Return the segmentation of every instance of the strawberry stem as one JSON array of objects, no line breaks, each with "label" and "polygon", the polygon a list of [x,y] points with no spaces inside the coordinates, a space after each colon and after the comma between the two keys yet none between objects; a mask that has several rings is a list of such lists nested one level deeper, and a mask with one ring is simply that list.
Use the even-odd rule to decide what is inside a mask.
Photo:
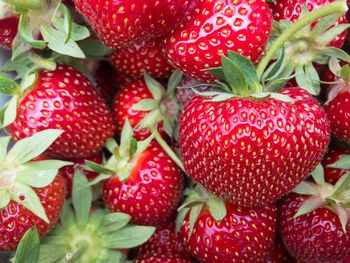
[{"label": "strawberry stem", "polygon": [[3,1],[15,6],[19,8],[26,9],[36,10],[41,9],[46,1],[38,0],[3,0]]},{"label": "strawberry stem", "polygon": [[290,37],[294,35],[303,28],[307,26],[316,20],[329,15],[335,14],[339,14],[339,16],[343,16],[348,9],[346,1],[340,0],[330,4],[328,4],[312,12],[311,13],[295,22],[293,26],[289,28],[280,35],[267,51],[266,55],[263,57],[257,67],[257,75],[260,80],[264,72],[270,61],[274,56],[280,49],[286,41],[288,41]]}]

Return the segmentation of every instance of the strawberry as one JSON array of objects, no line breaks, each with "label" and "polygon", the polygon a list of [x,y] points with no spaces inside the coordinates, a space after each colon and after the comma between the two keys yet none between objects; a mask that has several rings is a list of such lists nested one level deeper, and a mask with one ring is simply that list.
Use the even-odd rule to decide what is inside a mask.
[{"label": "strawberry", "polygon": [[143,77],[143,72],[145,71],[151,76],[158,79],[164,79],[169,77],[173,69],[168,63],[165,55],[162,50],[164,45],[163,43],[163,39],[155,39],[157,40],[145,41],[137,44],[132,47],[127,48],[123,49],[117,49],[110,57],[110,61],[113,66],[121,73],[136,79]]},{"label": "strawberry", "polygon": [[37,132],[50,128],[57,128],[62,129],[66,132],[48,149],[46,153],[51,156],[58,156],[64,158],[83,158],[96,155],[101,151],[107,139],[113,135],[114,131],[114,127],[111,113],[101,97],[98,96],[90,81],[77,70],[65,65],[59,65],[53,70],[49,70],[40,71],[37,78],[31,86],[23,91],[17,86],[10,94],[22,94],[17,107],[17,115],[15,119],[8,127],[8,131],[16,140],[27,137]]},{"label": "strawberry", "polygon": [[268,6],[264,1],[260,0],[247,1],[247,0],[238,1],[220,0],[200,0],[192,18],[184,23],[177,31],[172,34],[166,39],[167,43],[166,49],[168,58],[171,64],[193,78],[208,81],[216,79],[203,70],[220,66],[221,55],[227,55],[229,50],[235,51],[247,57],[256,64],[262,55],[269,36],[272,22],[272,18]]},{"label": "strawberry", "polygon": [[226,203],[216,197],[212,196],[201,187],[197,186],[180,208],[178,220],[180,228],[179,234],[183,241],[187,250],[199,261],[204,263],[225,262],[267,262],[271,252],[275,236],[277,224],[276,205],[270,204],[257,208],[239,208],[230,203]]},{"label": "strawberry", "polygon": [[95,74],[95,87],[100,95],[106,101],[107,105],[111,105],[112,102],[115,95],[118,90],[118,87],[114,77],[110,77],[117,73],[115,71],[111,65],[107,62],[102,62],[98,68]]},{"label": "strawberry", "polygon": [[138,248],[137,253],[139,255],[153,254],[155,253],[161,255],[177,254],[184,257],[188,257],[184,245],[182,241],[175,231],[175,223],[171,222],[170,224],[158,227],[152,237],[144,244]]},{"label": "strawberry", "polygon": [[[235,88],[235,83],[229,84],[236,93],[209,92],[204,94],[212,97],[197,96],[187,105],[180,116],[179,140],[180,148],[185,169],[190,177],[201,184],[215,195],[239,206],[251,207],[272,203],[290,191],[308,175],[320,161],[324,154],[330,139],[329,122],[324,112],[316,100],[306,91],[299,88],[286,88],[277,93],[263,94],[254,97],[256,92],[244,90],[250,96],[234,95],[244,91]],[[227,81],[232,74],[242,74],[242,72],[232,73],[230,67],[241,60],[246,64],[250,63],[236,53],[232,53],[230,58],[223,57],[223,68]],[[253,85],[260,89],[262,85],[257,82]],[[284,95],[290,99],[284,100]],[[242,87],[247,84],[241,83]]]},{"label": "strawberry", "polygon": [[299,261],[311,263],[334,262],[340,262],[350,256],[350,225],[348,222],[350,211],[347,205],[349,202],[348,194],[349,190],[350,174],[343,175],[334,185],[325,182],[323,167],[320,164],[311,175],[316,183],[307,181],[303,182],[294,189],[293,192],[282,200],[279,212],[281,235],[287,248],[293,257]]},{"label": "strawberry", "polygon": [[162,0],[158,1],[144,0],[133,1],[125,0],[114,2],[104,0],[100,1],[94,0],[74,0],[77,9],[86,19],[101,40],[108,46],[114,48],[123,48],[133,46],[139,41],[148,40],[163,36],[178,26],[185,17],[191,13],[198,0],[173,0],[175,1]]},{"label": "strawberry", "polygon": [[332,167],[332,163],[333,164],[340,160],[342,157],[349,156],[350,152],[350,150],[346,149],[336,148],[331,148],[327,153],[324,158],[322,162],[322,164],[324,168],[324,174],[326,182],[328,182],[332,184],[334,184],[344,175],[350,172],[350,169],[339,169]]},{"label": "strawberry", "polygon": [[166,254],[168,255],[153,253],[155,254],[147,254],[140,256],[136,259],[135,263],[192,263],[195,262],[187,258],[181,257],[180,255],[172,254]]},{"label": "strawberry", "polygon": [[[72,186],[73,176],[76,169],[81,168],[82,165],[85,164],[85,160],[87,160],[100,164],[102,164],[103,159],[101,155],[96,155],[98,156],[87,157],[89,158],[78,159],[74,159],[70,160],[73,164],[74,165],[66,166],[60,169],[60,175],[62,175],[65,180],[66,190],[66,198],[70,198],[72,193]],[[91,180],[95,179],[98,175],[99,174],[93,171],[85,171],[84,173],[89,180]]]},{"label": "strawberry", "polygon": [[0,20],[0,46],[5,48],[10,49],[12,48],[12,44],[14,40],[17,35],[17,31],[19,19],[17,16],[8,16],[10,17],[2,18]]},{"label": "strawberry", "polygon": [[48,160],[42,157],[35,160],[55,139],[62,134],[62,131],[56,130],[46,130],[26,139],[18,141],[7,154],[6,151],[11,137],[3,137],[0,139],[2,155],[0,182],[0,251],[14,251],[22,237],[31,227],[37,227],[41,237],[53,228],[59,219],[64,201],[64,180],[58,173],[58,169],[72,163],[53,160]]},{"label": "strawberry", "polygon": [[179,72],[175,71],[169,81],[167,90],[158,82],[145,73],[145,80],[136,80],[125,86],[117,93],[114,99],[114,104],[113,108],[116,125],[116,133],[120,136],[125,119],[128,118],[134,130],[135,139],[142,140],[150,136],[152,129],[157,128],[162,137],[167,139],[172,137],[175,120],[178,118],[179,107],[178,102],[174,93],[177,86],[183,76]]},{"label": "strawberry", "polygon": [[143,225],[149,225],[160,226],[168,223],[174,218],[177,206],[180,200],[183,186],[183,178],[180,170],[167,154],[156,142],[152,142],[153,136],[143,141],[137,142],[133,137],[132,128],[130,122],[126,120],[122,133],[120,145],[119,147],[115,141],[111,139],[107,142],[107,147],[112,154],[103,167],[95,163],[87,162],[89,167],[101,173],[100,177],[96,178],[94,183],[104,179],[103,192],[103,199],[106,206],[111,212],[121,212],[129,214],[132,218],[131,222]]},{"label": "strawberry", "polygon": [[282,240],[281,241],[279,237],[276,240],[275,245],[270,256],[268,263],[294,263],[297,261],[290,256],[283,243]]}]

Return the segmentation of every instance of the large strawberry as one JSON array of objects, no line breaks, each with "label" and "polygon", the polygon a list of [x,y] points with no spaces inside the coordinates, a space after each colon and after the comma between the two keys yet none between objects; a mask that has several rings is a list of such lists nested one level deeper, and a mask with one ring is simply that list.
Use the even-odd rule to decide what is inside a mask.
[{"label": "large strawberry", "polygon": [[186,248],[196,259],[203,263],[230,262],[267,262],[271,252],[275,237],[277,224],[276,205],[270,204],[257,208],[239,208],[230,203],[226,203],[208,193],[200,186],[196,186],[193,192],[190,193],[184,204],[180,207],[180,211],[178,219],[179,234],[182,238]]},{"label": "large strawberry", "polygon": [[[27,137],[40,131],[50,128],[56,128],[63,129],[65,132],[55,143],[50,146],[46,153],[52,156],[58,156],[64,158],[83,158],[98,154],[103,147],[107,139],[113,135],[114,131],[114,127],[111,113],[101,97],[96,92],[90,81],[79,71],[68,66],[62,65],[57,65],[56,69],[40,71],[36,80],[28,87],[21,88],[15,83],[8,80],[8,84],[13,86],[7,86],[6,94],[15,95],[6,108],[8,112],[4,119],[8,123],[12,123],[8,127],[8,131],[16,140]],[[14,115],[17,107],[17,116]]]},{"label": "large strawberry", "polygon": [[229,50],[235,51],[251,59],[254,63],[258,62],[263,53],[267,41],[270,34],[270,30],[272,19],[268,6],[264,1],[258,0],[249,1],[245,0],[239,1],[223,0],[201,0],[190,21],[187,21],[174,33],[167,38],[167,55],[171,64],[194,78],[209,81],[215,78],[202,70],[220,66],[221,55],[226,55]]},{"label": "large strawberry", "polygon": [[[324,155],[330,138],[329,122],[324,112],[316,100],[306,91],[299,88],[286,88],[277,93],[262,92],[263,88],[258,80],[252,64],[245,58],[236,53],[230,53],[229,58],[223,57],[222,73],[216,75],[222,77],[227,83],[223,88],[231,87],[232,92],[206,92],[202,94],[209,97],[198,96],[188,103],[180,118],[179,142],[184,165],[188,175],[218,196],[240,206],[256,206],[274,202],[294,188],[299,183],[311,172]],[[230,76],[247,76],[248,82],[243,78],[233,78]]]},{"label": "large strawberry", "polygon": [[27,230],[34,226],[38,228],[40,236],[43,236],[54,227],[58,220],[63,206],[64,198],[64,180],[58,173],[59,168],[71,164],[67,162],[43,159],[39,160],[32,160],[44,152],[47,147],[57,139],[63,132],[59,130],[46,130],[31,137],[19,141],[7,152],[10,137],[4,137],[0,138],[1,152],[0,195],[0,251],[11,251],[15,250],[20,240]]},{"label": "large strawberry", "polygon": [[274,247],[270,256],[268,263],[294,263],[297,261],[291,257],[285,247],[280,237],[277,237],[277,238],[275,242]]},{"label": "large strawberry", "polygon": [[142,78],[145,70],[150,76],[159,79],[164,79],[170,76],[173,69],[168,63],[165,55],[163,51],[164,46],[163,39],[158,39],[150,41],[144,41],[135,45],[135,46],[123,49],[117,49],[110,57],[110,61],[117,71],[133,78]]},{"label": "large strawberry", "polygon": [[334,185],[327,183],[324,179],[322,165],[312,173],[314,180],[318,183],[307,182],[303,182],[294,189],[294,193],[290,194],[282,201],[279,213],[281,230],[281,235],[290,253],[300,262],[316,263],[331,262],[341,262],[350,256],[350,228],[349,219],[350,211],[348,207],[349,201],[349,190],[350,174],[345,175]]},{"label": "large strawberry", "polygon": [[74,0],[77,9],[83,14],[98,36],[108,46],[115,48],[120,48],[133,46],[138,41],[148,40],[163,36],[178,26],[181,22],[195,7],[197,0],[172,0],[174,1],[164,0],[157,1],[149,0],[123,0],[119,1],[95,0]]},{"label": "large strawberry", "polygon": [[177,206],[180,200],[183,186],[183,178],[180,170],[163,149],[157,143],[152,142],[153,136],[143,141],[138,142],[132,137],[133,133],[130,123],[127,119],[122,132],[120,146],[112,139],[108,141],[107,147],[113,155],[106,162],[104,166],[89,162],[88,165],[93,169],[101,173],[100,177],[96,178],[93,183],[105,179],[103,190],[103,200],[108,209],[113,212],[123,212],[129,214],[132,218],[133,223],[145,225],[153,225],[157,226],[169,223],[175,216]]},{"label": "large strawberry", "polygon": [[179,112],[179,107],[177,99],[176,100],[175,90],[181,80],[182,76],[181,72],[175,71],[170,78],[168,82],[168,86],[167,90],[158,82],[145,73],[144,80],[136,80],[125,86],[117,93],[114,99],[114,106],[113,106],[117,135],[120,135],[126,118],[129,120],[134,130],[134,135],[136,139],[141,140],[150,136],[152,129],[157,128],[163,138],[172,138],[175,120],[177,120]]},{"label": "large strawberry", "polygon": [[151,254],[147,254],[140,256],[136,259],[135,263],[193,263],[194,261],[188,258],[184,257],[183,257],[180,255],[173,254],[167,255],[155,253]]}]

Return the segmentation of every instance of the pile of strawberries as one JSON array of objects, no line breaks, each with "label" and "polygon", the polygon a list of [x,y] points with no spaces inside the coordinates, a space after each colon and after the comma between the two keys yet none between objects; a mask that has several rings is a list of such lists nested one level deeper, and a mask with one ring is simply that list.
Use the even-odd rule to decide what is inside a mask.
[{"label": "pile of strawberries", "polygon": [[8,50],[10,57],[0,69],[0,92],[8,97],[8,101],[0,111],[0,128],[9,135],[0,137],[0,261],[22,263],[112,263],[124,262],[147,263],[223,262],[252,263],[350,263],[350,94],[350,34],[345,0],[169,0],[1,0],[0,5],[0,47]]}]

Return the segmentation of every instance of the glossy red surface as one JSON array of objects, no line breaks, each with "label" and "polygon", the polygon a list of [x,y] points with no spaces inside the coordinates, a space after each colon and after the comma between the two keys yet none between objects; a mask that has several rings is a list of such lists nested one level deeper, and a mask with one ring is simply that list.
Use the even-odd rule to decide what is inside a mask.
[{"label": "glossy red surface", "polygon": [[130,177],[122,183],[116,175],[106,180],[103,189],[103,199],[108,209],[113,212],[123,212],[129,214],[132,218],[133,223],[144,225],[153,225],[157,226],[166,224],[173,220],[180,200],[183,187],[183,177],[179,169],[158,144],[152,143],[144,152],[133,161]]},{"label": "glossy red surface", "polygon": [[48,224],[44,221],[22,206],[12,200],[5,208],[0,210],[0,251],[14,251],[25,232],[34,226],[36,226],[40,236],[44,236],[47,232],[53,228],[59,219],[64,201],[64,182],[63,177],[57,175],[53,182],[48,186],[44,188],[33,188],[37,194],[44,208],[48,218],[50,220],[50,224]]},{"label": "glossy red surface", "polygon": [[197,97],[186,106],[180,118],[179,143],[183,162],[188,175],[201,184],[210,191],[220,197],[241,206],[256,206],[267,203],[274,202],[292,189],[307,176],[321,160],[325,152],[330,139],[329,122],[324,112],[315,99],[305,91],[298,88],[284,89],[281,93],[288,95],[296,100],[291,103],[269,98],[260,100],[255,100],[243,98],[235,98],[220,102],[211,102],[207,98]]},{"label": "glossy red surface", "polygon": [[226,203],[227,215],[222,221],[216,222],[207,209],[203,209],[195,224],[191,237],[189,237],[189,218],[188,214],[179,232],[188,251],[199,261],[205,263],[228,262],[257,262],[266,263],[269,257],[274,242],[277,224],[276,213],[276,209],[275,205],[269,205],[261,208],[251,209],[237,208],[231,204]]},{"label": "glossy red surface", "polygon": [[5,47],[3,48],[11,49],[12,47],[12,43],[17,34],[18,30],[17,31],[19,20],[20,19],[16,16],[10,16],[0,20],[0,47]]},{"label": "glossy red surface", "polygon": [[249,58],[256,64],[262,55],[269,36],[272,19],[268,6],[263,0],[254,0],[250,1],[244,0],[235,1],[229,0],[200,0],[198,5],[192,17],[188,22],[184,22],[182,26],[167,38],[167,55],[170,62],[174,67],[178,68],[193,78],[208,81],[213,80],[214,77],[203,71],[208,68],[217,67],[221,65],[221,55],[226,54],[230,50],[238,52]]},{"label": "glossy red surface", "polygon": [[159,254],[155,253],[155,254],[141,256],[136,259],[135,263],[193,263],[195,262],[187,258],[184,258],[179,255],[169,255]]},{"label": "glossy red surface", "polygon": [[282,201],[279,212],[281,236],[290,253],[299,261],[310,263],[338,263],[350,256],[350,225],[348,224],[346,233],[343,232],[338,216],[333,212],[327,208],[319,208],[309,213],[296,218],[293,218],[301,204],[301,202],[305,200],[306,197],[298,196],[295,194],[291,194]]},{"label": "glossy red surface", "polygon": [[11,135],[17,140],[30,136],[37,132],[50,128],[57,129],[62,129],[65,131],[50,147],[46,152],[49,156],[64,158],[84,158],[98,154],[102,149],[107,139],[111,137],[114,133],[114,128],[112,115],[101,97],[96,92],[90,81],[78,71],[68,66],[59,65],[56,70],[50,71],[41,71],[37,81],[21,100],[17,108],[17,115],[16,120],[7,128]]}]

